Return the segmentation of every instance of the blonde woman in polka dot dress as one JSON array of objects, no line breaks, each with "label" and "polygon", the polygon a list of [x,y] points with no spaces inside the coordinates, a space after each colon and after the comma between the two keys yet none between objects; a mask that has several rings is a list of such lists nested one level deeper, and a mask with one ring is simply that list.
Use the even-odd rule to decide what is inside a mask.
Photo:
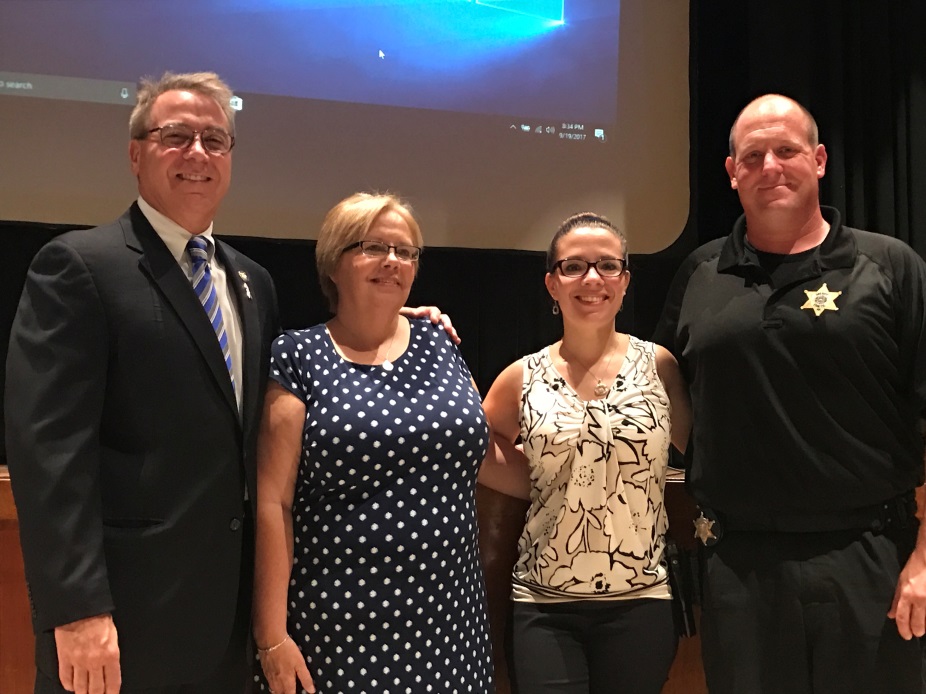
[{"label": "blonde woman in polka dot dress", "polygon": [[254,631],[262,671],[257,677],[260,690],[288,694],[303,691],[333,694],[398,692],[479,693],[494,692],[483,578],[479,558],[474,492],[477,474],[490,440],[481,404],[459,352],[441,327],[399,315],[416,274],[422,241],[418,225],[408,208],[393,196],[357,194],[339,203],[325,218],[316,250],[321,285],[336,316],[325,324],[284,333],[273,344],[271,374],[260,438]]}]

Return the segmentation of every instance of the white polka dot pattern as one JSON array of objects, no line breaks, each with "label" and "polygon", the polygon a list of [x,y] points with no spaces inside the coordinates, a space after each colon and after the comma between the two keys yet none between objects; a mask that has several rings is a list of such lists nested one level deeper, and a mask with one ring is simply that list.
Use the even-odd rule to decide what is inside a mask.
[{"label": "white polka dot pattern", "polygon": [[293,524],[295,555],[289,593],[288,629],[306,657],[319,694],[363,692],[494,692],[483,579],[479,555],[474,495],[477,472],[488,445],[488,432],[481,404],[460,353],[443,332],[426,321],[412,320],[409,347],[390,370],[347,362],[336,353],[324,326],[286,333],[274,342],[271,377],[307,403],[302,456],[294,495]]}]

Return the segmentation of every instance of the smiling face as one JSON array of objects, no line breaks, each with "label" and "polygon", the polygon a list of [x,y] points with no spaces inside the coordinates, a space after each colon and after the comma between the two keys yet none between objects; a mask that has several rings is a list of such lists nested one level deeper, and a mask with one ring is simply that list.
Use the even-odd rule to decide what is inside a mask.
[{"label": "smiling face", "polygon": [[749,105],[738,118],[732,136],[735,153],[725,161],[732,188],[737,191],[747,216],[774,210],[809,211],[819,207],[819,180],[824,175],[827,156],[823,145],[810,142],[810,124],[807,116],[796,103],[784,97],[772,96],[759,99]]},{"label": "smiling face", "polygon": [[[343,253],[330,277],[337,289],[338,301],[338,312],[364,307],[375,306],[385,310],[397,311],[407,300],[416,272],[418,263],[399,260],[392,249],[384,256],[377,257],[366,254],[357,246]],[[417,245],[407,222],[397,211],[387,209],[376,218],[363,240],[375,240],[391,245]]]},{"label": "smiling face", "polygon": [[[566,277],[558,269],[546,275],[545,282],[550,295],[559,303],[564,320],[578,320],[600,322],[613,321],[622,304],[631,274],[627,271],[616,277],[602,277],[591,265],[586,274],[580,277]],[[556,246],[556,260],[579,258],[593,263],[606,258],[625,259],[625,252],[621,239],[610,229],[595,227],[578,227],[561,237]]]},{"label": "smiling face", "polygon": [[[157,133],[152,133],[144,139],[131,139],[129,150],[132,172],[137,177],[139,194],[154,208],[191,233],[200,234],[210,225],[229,187],[231,179],[231,152],[221,155],[210,154],[204,150],[198,136],[188,148],[168,147],[162,144]],[[198,132],[209,126],[229,130],[227,118],[217,102],[204,94],[181,90],[175,90],[162,93],[152,106],[148,127],[153,128],[172,123],[184,123]]]}]

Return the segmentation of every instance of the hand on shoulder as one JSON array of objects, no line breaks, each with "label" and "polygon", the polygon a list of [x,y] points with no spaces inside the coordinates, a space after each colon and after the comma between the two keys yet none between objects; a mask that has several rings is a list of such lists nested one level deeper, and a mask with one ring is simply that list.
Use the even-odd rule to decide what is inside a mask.
[{"label": "hand on shoulder", "polygon": [[435,306],[420,306],[415,308],[409,307],[403,307],[399,313],[407,318],[427,318],[435,325],[441,326],[453,342],[459,346],[461,340],[456,331],[449,316],[441,312],[439,308]]}]

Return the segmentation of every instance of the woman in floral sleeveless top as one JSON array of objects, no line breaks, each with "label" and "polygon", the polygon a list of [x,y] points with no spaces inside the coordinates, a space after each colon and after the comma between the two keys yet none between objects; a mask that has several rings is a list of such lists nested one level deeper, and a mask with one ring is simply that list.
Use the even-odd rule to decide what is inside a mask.
[{"label": "woman in floral sleeveless top", "polygon": [[554,235],[548,255],[546,286],[563,321],[563,339],[508,366],[494,383],[483,405],[497,439],[522,442],[526,461],[484,465],[480,483],[531,501],[512,578],[514,609],[514,673],[520,694],[553,692],[658,694],[664,683],[677,647],[664,549],[667,524],[663,495],[670,443],[683,451],[690,427],[689,399],[676,362],[665,348],[615,331],[615,321],[629,282],[625,236],[603,217],[587,212],[568,218]]}]

